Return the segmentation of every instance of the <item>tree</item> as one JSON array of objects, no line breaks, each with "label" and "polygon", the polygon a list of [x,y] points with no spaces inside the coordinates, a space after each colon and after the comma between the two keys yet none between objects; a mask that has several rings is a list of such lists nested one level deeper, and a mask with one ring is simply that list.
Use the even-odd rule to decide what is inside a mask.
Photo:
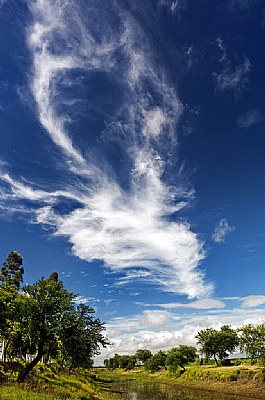
[{"label": "tree", "polygon": [[182,368],[183,372],[185,371],[185,364],[186,366],[189,362],[193,362],[196,360],[197,354],[196,348],[192,346],[182,345],[181,345],[176,348],[174,348],[170,349],[167,355],[166,361],[166,365],[169,369],[170,370],[174,372],[178,369],[178,367]]},{"label": "tree", "polygon": [[[114,363],[114,359],[112,358],[111,357],[108,361],[108,363],[107,367],[110,369],[114,369],[114,365],[113,367]],[[106,366],[105,361],[107,360],[104,360],[104,363]]]},{"label": "tree", "polygon": [[115,369],[120,367],[120,357],[121,357],[120,355],[116,353],[113,358],[112,368]]},{"label": "tree", "polygon": [[109,343],[102,333],[104,326],[99,320],[93,318],[94,309],[84,304],[80,304],[65,315],[62,322],[60,336],[62,357],[69,363],[70,369],[78,367],[91,367],[93,364],[92,358],[95,354],[99,354],[99,347],[101,346],[106,347]]},{"label": "tree", "polygon": [[195,362],[195,361],[197,358],[197,351],[196,347],[192,346],[184,345],[179,345],[177,349],[180,351],[183,356],[185,356],[188,362]]},{"label": "tree", "polygon": [[244,326],[238,330],[239,332],[239,340],[240,350],[245,352],[252,360],[257,357],[265,358],[265,325],[263,324],[254,326],[250,324],[245,326]]},{"label": "tree", "polygon": [[4,288],[12,287],[18,291],[23,280],[23,276],[24,270],[22,266],[23,260],[22,256],[17,252],[15,251],[11,251],[13,252],[10,252],[7,258],[6,262],[4,262],[1,268],[0,277],[1,287],[6,287]]},{"label": "tree", "polygon": [[175,372],[180,366],[182,369],[184,373],[185,369],[184,364],[185,366],[188,362],[188,360],[186,356],[177,349],[179,348],[173,348],[168,352],[166,360],[166,365],[169,369],[170,371]]},{"label": "tree", "polygon": [[77,296],[63,287],[62,281],[58,281],[58,273],[54,273],[47,279],[41,279],[34,284],[23,287],[24,293],[21,298],[21,312],[19,321],[20,325],[21,340],[28,353],[35,355],[34,359],[21,371],[18,377],[18,382],[23,382],[28,374],[43,357],[48,358],[55,358],[58,354],[65,358],[71,367],[86,367],[91,366],[91,357],[98,352],[100,345],[105,346],[108,344],[102,333],[104,326],[98,319],[94,319],[92,315],[95,311],[91,308],[84,305],[75,306],[74,301]]},{"label": "tree", "polygon": [[110,368],[110,359],[104,359],[103,364],[104,362],[104,367],[106,368]]},{"label": "tree", "polygon": [[4,351],[3,352],[3,357],[4,361],[6,360],[8,349],[11,343],[13,334],[14,334],[16,316],[18,311],[17,299],[19,295],[18,291],[23,278],[24,269],[22,267],[23,259],[21,255],[15,251],[11,251],[8,256],[6,262],[4,262],[1,268],[0,275],[0,311],[1,309],[0,318],[0,338],[2,339]]},{"label": "tree", "polygon": [[138,349],[135,354],[136,359],[140,362],[144,364],[146,360],[148,360],[152,355],[151,351],[147,349]]},{"label": "tree", "polygon": [[233,353],[235,349],[239,342],[238,337],[236,331],[232,329],[229,325],[222,325],[220,332],[212,328],[208,328],[204,330],[199,331],[196,336],[198,344],[201,346],[201,351],[205,356],[210,358],[213,357],[218,367],[218,359],[222,361],[228,357],[229,353]]},{"label": "tree", "polygon": [[125,355],[121,355],[119,359],[119,367],[125,369],[125,370],[129,370],[134,369],[136,363],[136,359],[135,356]]},{"label": "tree", "polygon": [[29,342],[32,344],[31,353],[36,353],[35,357],[20,373],[18,377],[18,382],[23,382],[28,374],[41,359],[45,356],[55,356],[58,350],[58,341],[62,323],[64,316],[72,310],[72,302],[74,299],[74,294],[65,289],[61,281],[57,281],[53,275],[48,279],[41,279],[34,284],[23,287],[24,293],[21,304],[21,313],[20,324],[25,343]]},{"label": "tree", "polygon": [[152,372],[154,372],[159,371],[162,367],[166,368],[166,358],[167,356],[165,352],[160,350],[155,354],[145,361],[144,365],[146,369]]}]

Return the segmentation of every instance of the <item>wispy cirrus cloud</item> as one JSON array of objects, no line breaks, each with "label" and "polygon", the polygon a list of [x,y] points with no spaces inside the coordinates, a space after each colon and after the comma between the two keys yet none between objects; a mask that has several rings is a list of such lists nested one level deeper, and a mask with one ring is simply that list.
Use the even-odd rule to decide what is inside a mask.
[{"label": "wispy cirrus cloud", "polygon": [[245,114],[237,118],[237,124],[240,129],[247,128],[263,120],[264,120],[264,118],[261,112],[257,109],[253,108],[253,109],[248,110]]},{"label": "wispy cirrus cloud", "polygon": [[226,236],[230,233],[235,230],[235,227],[229,225],[227,219],[221,219],[216,226],[212,235],[212,238],[214,242],[219,243],[224,243],[225,241]]},{"label": "wispy cirrus cloud", "polygon": [[161,7],[167,7],[170,11],[173,15],[174,14],[182,9],[186,5],[186,1],[184,0],[158,0],[158,5]]},{"label": "wispy cirrus cloud", "polygon": [[217,40],[217,44],[220,51],[219,63],[222,68],[219,72],[214,72],[213,76],[216,83],[216,89],[220,91],[233,90],[237,95],[245,88],[248,83],[248,75],[251,69],[251,64],[249,59],[244,55],[242,62],[232,62],[227,54],[227,50],[224,44],[222,39],[218,38]]},{"label": "wispy cirrus cloud", "polygon": [[[168,170],[176,161],[178,140],[177,127],[184,108],[169,80],[162,65],[157,65],[155,51],[142,28],[127,10],[119,6],[118,1],[109,8],[104,1],[88,1],[82,9],[74,2],[67,0],[60,1],[38,0],[29,4],[32,15],[32,24],[28,29],[28,45],[32,55],[32,71],[30,87],[36,106],[36,113],[41,125],[61,155],[62,182],[55,182],[51,190],[45,188],[45,183],[28,182],[26,178],[14,177],[7,173],[1,173],[4,192],[3,202],[12,201],[18,205],[24,201],[31,201],[35,223],[50,227],[54,235],[66,237],[71,245],[73,254],[82,259],[90,262],[100,259],[110,270],[119,274],[119,284],[139,279],[143,282],[153,283],[163,290],[185,294],[189,297],[206,297],[214,288],[206,279],[199,265],[205,257],[202,243],[187,221],[178,219],[178,214],[193,198],[194,194],[177,181],[169,184],[165,178]],[[117,169],[105,155],[108,151],[108,144],[115,142],[122,157],[126,158],[128,166]],[[90,132],[89,118],[104,118],[104,142],[102,130]],[[76,134],[76,127],[80,119],[86,122],[87,130],[80,142]],[[66,201],[72,202],[71,211],[65,211],[61,204]],[[119,179],[122,171],[125,176],[126,185],[122,185]],[[104,82],[104,96],[97,93]],[[109,101],[104,100],[109,90]],[[92,82],[99,82],[95,89]]]}]

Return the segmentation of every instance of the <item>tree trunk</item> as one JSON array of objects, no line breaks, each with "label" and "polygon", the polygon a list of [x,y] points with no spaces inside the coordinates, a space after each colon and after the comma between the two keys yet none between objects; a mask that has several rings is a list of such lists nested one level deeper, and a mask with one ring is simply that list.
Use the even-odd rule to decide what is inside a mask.
[{"label": "tree trunk", "polygon": [[4,362],[8,361],[7,360],[7,352],[10,341],[10,339],[8,340],[4,343],[3,359]]},{"label": "tree trunk", "polygon": [[215,355],[214,354],[214,359],[216,363],[216,366],[219,366],[218,361]]},{"label": "tree trunk", "polygon": [[17,382],[22,383],[26,380],[25,379],[29,373],[37,364],[41,359],[43,356],[43,346],[40,346],[38,350],[37,356],[23,369],[21,371],[18,376]]},{"label": "tree trunk", "polygon": [[183,374],[186,370],[186,369],[183,364],[180,364],[180,367],[182,368],[182,372]]}]

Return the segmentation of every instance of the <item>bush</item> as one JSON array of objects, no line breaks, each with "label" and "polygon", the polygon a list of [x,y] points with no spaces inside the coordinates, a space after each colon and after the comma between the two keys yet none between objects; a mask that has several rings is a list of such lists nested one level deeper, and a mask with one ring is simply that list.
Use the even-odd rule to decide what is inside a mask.
[{"label": "bush", "polygon": [[237,358],[238,359],[234,359],[233,362],[233,364],[234,366],[238,366],[242,364],[242,360]]}]

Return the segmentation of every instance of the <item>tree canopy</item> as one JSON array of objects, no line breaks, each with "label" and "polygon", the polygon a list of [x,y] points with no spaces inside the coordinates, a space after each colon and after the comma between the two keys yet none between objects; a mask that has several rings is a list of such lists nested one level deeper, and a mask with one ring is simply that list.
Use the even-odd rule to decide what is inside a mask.
[{"label": "tree canopy", "polygon": [[198,343],[201,347],[201,353],[204,354],[208,358],[213,357],[218,366],[218,359],[222,361],[228,357],[230,353],[233,353],[236,347],[239,343],[237,333],[228,325],[223,325],[219,331],[212,328],[209,328],[199,331],[195,337],[196,337]]},{"label": "tree canopy", "polygon": [[24,286],[21,293],[19,290],[23,275],[22,258],[19,253],[13,251],[9,255],[6,262],[2,265],[0,276],[0,305],[1,309],[0,320],[0,338],[4,343],[4,357],[7,353],[13,358],[25,357],[31,355],[33,359],[21,371],[18,377],[18,382],[23,382],[28,374],[41,359],[61,358],[61,363],[66,362],[70,368],[91,366],[93,356],[99,352],[100,345],[104,347],[109,343],[103,333],[105,326],[99,319],[94,319],[94,309],[86,305],[75,305],[77,295],[64,288],[63,282],[59,280],[57,272],[52,273],[48,279],[42,278],[33,284]]},{"label": "tree canopy", "polygon": [[239,338],[240,350],[248,355],[252,360],[257,357],[265,358],[265,325],[263,324],[258,325],[254,326],[254,325],[249,324],[244,326],[239,329]]}]

